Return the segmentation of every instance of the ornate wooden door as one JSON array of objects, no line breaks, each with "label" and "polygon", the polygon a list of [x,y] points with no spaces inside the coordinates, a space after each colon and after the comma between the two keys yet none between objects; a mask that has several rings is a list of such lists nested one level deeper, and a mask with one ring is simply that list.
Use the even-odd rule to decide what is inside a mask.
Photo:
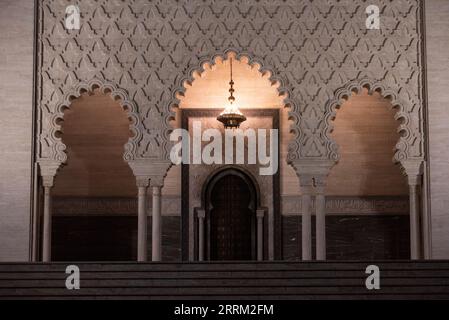
[{"label": "ornate wooden door", "polygon": [[209,221],[210,251],[210,260],[251,260],[254,256],[254,231],[255,225],[254,204],[250,203],[255,199],[252,199],[250,187],[245,180],[238,176],[229,174],[224,176],[216,182],[211,191],[210,202]]}]

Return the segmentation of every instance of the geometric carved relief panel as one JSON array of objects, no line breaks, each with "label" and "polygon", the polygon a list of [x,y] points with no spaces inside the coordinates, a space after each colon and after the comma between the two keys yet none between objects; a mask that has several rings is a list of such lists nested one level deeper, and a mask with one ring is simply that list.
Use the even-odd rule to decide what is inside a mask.
[{"label": "geometric carved relief panel", "polygon": [[[184,92],[184,81],[193,81],[192,72],[201,70],[205,62],[213,63],[217,55],[223,56],[229,51],[249,57],[250,62],[261,64],[261,70],[270,72],[272,80],[280,82],[280,91],[288,94],[284,104],[291,106],[292,127],[294,138],[289,147],[289,160],[338,158],[337,149],[329,136],[332,114],[339,101],[355,84],[381,90],[384,96],[391,96],[400,111],[402,137],[397,147],[396,161],[423,157],[423,112],[422,108],[421,21],[422,4],[420,0],[331,0],[277,0],[263,1],[229,0],[191,1],[159,0],[154,1],[136,0],[76,0],[81,12],[81,30],[68,30],[64,29],[65,9],[73,1],[59,0],[39,0],[38,56],[38,95],[40,142],[38,159],[64,161],[63,148],[56,148],[57,141],[50,133],[57,126],[52,120],[69,93],[81,83],[109,83],[126,93],[126,97],[136,108],[138,116],[137,134],[132,145],[132,158],[153,161],[168,161],[170,145],[170,119],[175,116],[171,108],[179,103],[176,94]],[[366,30],[366,7],[373,4],[380,6],[381,30]]]}]

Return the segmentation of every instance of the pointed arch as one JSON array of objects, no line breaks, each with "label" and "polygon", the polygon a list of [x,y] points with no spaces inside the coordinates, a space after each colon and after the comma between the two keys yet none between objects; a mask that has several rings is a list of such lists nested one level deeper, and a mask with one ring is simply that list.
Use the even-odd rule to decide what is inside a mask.
[{"label": "pointed arch", "polygon": [[71,108],[72,102],[86,92],[92,92],[97,89],[102,93],[109,96],[115,101],[119,103],[122,108],[127,114],[130,123],[129,127],[132,135],[124,147],[125,151],[123,157],[126,162],[136,159],[137,155],[137,143],[141,138],[143,134],[141,128],[141,122],[136,104],[128,98],[126,91],[121,89],[110,83],[95,79],[88,82],[81,82],[65,93],[63,101],[57,104],[55,111],[52,115],[49,122],[49,134],[53,142],[52,149],[52,160],[61,164],[67,162],[66,146],[59,135],[62,131],[62,125],[61,123],[64,119],[64,111]]},{"label": "pointed arch", "polygon": [[392,108],[397,110],[395,116],[395,120],[400,121],[397,131],[400,135],[399,141],[395,144],[395,154],[393,160],[395,163],[402,162],[408,158],[409,142],[408,140],[411,135],[410,121],[410,117],[405,107],[404,102],[399,99],[396,93],[381,82],[377,82],[366,78],[361,80],[351,81],[342,87],[335,91],[334,97],[326,104],[326,108],[324,136],[329,159],[336,161],[340,158],[337,142],[331,136],[334,126],[333,122],[336,117],[338,109],[350,98],[353,93],[359,94],[363,89],[367,89],[370,96],[377,91],[384,99],[389,100]]},{"label": "pointed arch", "polygon": [[[201,60],[189,67],[183,76],[178,79],[177,83],[172,91],[172,97],[169,106],[170,111],[168,117],[166,117],[166,125],[171,128],[170,121],[175,120],[176,115],[171,108],[179,106],[180,102],[179,95],[183,97],[187,89],[186,84],[191,85],[195,80],[194,76],[196,73],[201,74],[205,71],[205,65],[213,66],[217,63],[217,59],[227,60],[230,55],[235,55],[235,59],[239,61],[243,58],[248,60],[248,65],[252,67],[258,66],[258,70],[262,75],[269,74],[268,80],[273,84],[278,83],[277,90],[280,96],[284,96],[283,103],[284,108],[290,108],[289,115],[289,120],[293,120],[290,131],[293,135],[288,147],[289,151],[287,160],[299,158],[299,149],[298,142],[301,134],[299,128],[300,119],[298,113],[294,111],[298,107],[293,99],[292,90],[288,87],[286,79],[282,78],[275,68],[269,66],[261,59],[247,52],[240,51],[232,47],[223,51],[219,51],[207,58]],[[169,141],[171,129],[164,133],[164,140]],[[169,155],[171,145],[167,143],[164,147],[166,154]]]}]

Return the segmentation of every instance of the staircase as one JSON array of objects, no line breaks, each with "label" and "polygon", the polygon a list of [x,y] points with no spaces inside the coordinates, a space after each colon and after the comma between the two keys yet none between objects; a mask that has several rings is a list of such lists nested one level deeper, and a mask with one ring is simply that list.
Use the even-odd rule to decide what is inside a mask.
[{"label": "staircase", "polygon": [[[449,261],[422,261],[342,262],[218,262],[196,263],[107,263],[101,262],[87,263],[0,263],[0,299],[222,299],[231,300],[254,299],[449,299]],[[69,275],[65,273],[66,265],[75,264],[80,268],[80,290],[67,290],[64,282]],[[369,275],[365,273],[366,267],[371,264],[377,265],[380,269],[380,290],[368,290],[365,285],[365,280]]]}]

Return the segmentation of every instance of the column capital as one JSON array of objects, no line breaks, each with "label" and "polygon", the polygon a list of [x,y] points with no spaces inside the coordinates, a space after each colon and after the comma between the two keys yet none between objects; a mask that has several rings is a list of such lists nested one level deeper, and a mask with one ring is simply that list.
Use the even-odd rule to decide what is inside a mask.
[{"label": "column capital", "polygon": [[256,214],[257,218],[264,218],[266,210],[267,209],[261,208],[256,210]]},{"label": "column capital", "polygon": [[52,188],[54,185],[54,176],[42,176],[42,183],[43,187],[48,188]]},{"label": "column capital", "polygon": [[150,179],[150,186],[154,188],[154,187],[158,188],[162,188],[164,185],[164,183],[165,175],[163,176],[151,176]]},{"label": "column capital", "polygon": [[204,219],[205,217],[205,210],[203,209],[196,209],[198,219],[199,218]]},{"label": "column capital", "polygon": [[58,171],[61,166],[61,162],[56,161],[47,159],[42,159],[38,161],[40,172],[40,174],[43,180],[43,186],[46,187],[53,187],[54,183],[54,178],[56,175]]},{"label": "column capital", "polygon": [[314,176],[314,182],[315,190],[316,194],[321,194],[322,196],[325,192],[325,190],[327,183],[328,174],[318,174]]},{"label": "column capital", "polygon": [[303,193],[308,194],[312,194],[316,193],[320,194],[324,193],[324,190],[326,186],[328,176],[332,167],[337,163],[333,160],[319,159],[300,159],[292,162],[293,169],[294,168],[299,179],[301,189]]},{"label": "column capital", "polygon": [[165,161],[150,159],[135,159],[137,160],[132,160],[128,162],[128,163],[136,177],[141,176],[146,176],[150,177],[157,176],[165,176],[172,165],[171,161]]},{"label": "column capital", "polygon": [[421,177],[423,173],[423,165],[424,161],[421,159],[407,159],[400,162],[403,170],[404,175],[406,175],[408,180],[408,184],[411,186],[421,185]]},{"label": "column capital", "polygon": [[301,189],[304,193],[312,193],[314,183],[313,182],[313,178],[314,178],[312,174],[299,174],[298,176]]},{"label": "column capital", "polygon": [[163,187],[163,183],[166,175],[169,169],[173,164],[169,161],[156,161],[153,159],[136,159],[128,162],[137,180],[144,180],[141,182],[137,182],[139,187],[139,183],[142,183],[142,186],[147,186],[145,180],[149,180],[149,185],[152,187]]},{"label": "column capital", "polygon": [[150,178],[147,176],[136,176],[136,184],[139,188],[143,187],[145,188],[149,186],[149,184]]}]

